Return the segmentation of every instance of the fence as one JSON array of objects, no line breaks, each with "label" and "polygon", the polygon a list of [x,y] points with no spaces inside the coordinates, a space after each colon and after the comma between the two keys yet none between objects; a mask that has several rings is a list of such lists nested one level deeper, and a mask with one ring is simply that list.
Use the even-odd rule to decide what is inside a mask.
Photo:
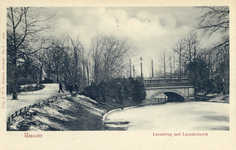
[{"label": "fence", "polygon": [[155,87],[170,86],[185,86],[192,85],[191,80],[189,79],[151,79],[147,80],[144,80],[144,83],[145,87]]},{"label": "fence", "polygon": [[22,108],[14,113],[9,117],[8,116],[7,123],[7,124],[11,124],[9,123],[16,117],[20,115],[23,115],[24,118],[24,115],[29,116],[31,117],[33,114],[33,112],[29,112],[30,108],[42,107],[56,101],[56,100],[68,97],[71,97],[71,95],[63,95],[61,96],[57,96],[49,98],[45,100],[43,100],[39,102],[35,103],[32,105],[27,106],[23,108]]}]

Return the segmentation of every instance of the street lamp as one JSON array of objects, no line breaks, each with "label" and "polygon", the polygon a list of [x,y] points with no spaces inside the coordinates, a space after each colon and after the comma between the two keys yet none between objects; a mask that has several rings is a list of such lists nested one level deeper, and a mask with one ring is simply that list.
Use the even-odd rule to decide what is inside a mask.
[{"label": "street lamp", "polygon": [[133,78],[135,78],[135,66],[133,64]]},{"label": "street lamp", "polygon": [[141,67],[141,78],[143,78],[142,67],[142,63],[143,59],[141,55],[140,59]]}]

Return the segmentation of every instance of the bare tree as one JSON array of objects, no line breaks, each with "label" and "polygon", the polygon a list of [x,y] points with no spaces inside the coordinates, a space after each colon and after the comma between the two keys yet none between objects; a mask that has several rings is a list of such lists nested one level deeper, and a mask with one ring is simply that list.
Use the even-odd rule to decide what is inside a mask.
[{"label": "bare tree", "polygon": [[[197,53],[197,51],[201,48],[199,47],[200,43],[198,39],[197,33],[193,30],[189,32],[184,39],[184,45],[183,60],[185,69],[185,73],[187,73],[188,78],[193,77],[194,79],[196,78],[192,76],[197,76],[196,75],[196,68],[195,64]],[[193,74],[194,72],[194,75]]]},{"label": "bare tree", "polygon": [[[198,29],[202,30],[205,32],[203,33],[211,36],[211,35],[217,32],[222,34],[222,38],[221,42],[215,43],[215,45],[210,49],[209,50],[210,55],[214,56],[213,55],[214,52],[215,54],[215,58],[221,58],[218,56],[223,55],[224,55],[225,51],[224,53],[225,49],[227,52],[225,53],[229,53],[229,7],[227,6],[221,6],[219,7],[200,7],[201,10],[202,8],[202,14],[199,19],[199,25]],[[220,59],[217,60],[220,61]]]},{"label": "bare tree", "polygon": [[[20,53],[21,53],[25,52],[22,46],[24,43],[34,43],[38,40],[37,36],[44,31],[51,28],[50,24],[45,24],[52,16],[46,18],[42,18],[40,15],[39,10],[38,12],[35,8],[25,7],[11,7],[7,9],[7,43],[8,53],[10,61],[11,68],[12,75],[11,73],[12,81],[13,95],[12,99],[17,99],[17,71],[16,73],[17,60],[19,59]],[[39,50],[43,43],[42,41],[39,45],[35,45],[34,49],[30,52],[33,53]]]},{"label": "bare tree", "polygon": [[213,74],[214,74],[221,77],[226,86],[224,87],[228,89],[229,79],[229,7],[227,6],[221,6],[219,7],[200,7],[201,10],[202,8],[202,14],[199,19],[199,25],[198,29],[203,30],[205,34],[210,36],[215,33],[220,33],[222,36],[222,40],[214,45],[212,48],[206,51],[205,55],[207,55],[209,59],[208,66],[210,65],[212,77],[213,79]]},{"label": "bare tree", "polygon": [[70,84],[72,84],[72,86],[75,86],[75,84],[78,84],[80,89],[84,88],[86,85],[87,79],[85,78],[89,78],[89,61],[90,60],[86,59],[84,48],[79,38],[80,37],[75,38],[75,39],[70,36],[71,35],[65,34],[59,38],[55,39],[52,39],[51,46],[46,50],[50,53],[47,54],[48,62],[50,62],[48,69],[51,69],[48,72],[56,75],[56,81],[58,82],[63,79],[65,83]]},{"label": "bare tree", "polygon": [[56,82],[59,83],[59,78],[61,77],[61,73],[65,71],[63,65],[64,65],[63,62],[63,58],[64,60],[66,53],[65,55],[66,51],[65,53],[65,48],[62,44],[61,46],[61,41],[57,39],[52,39],[52,43],[51,44],[49,49],[48,47],[49,54],[48,59],[49,57],[50,65],[48,69],[50,69],[50,73],[52,73],[56,75]]},{"label": "bare tree", "polygon": [[173,66],[172,61],[172,57],[170,55],[169,59],[169,63],[170,71],[170,77],[172,80],[172,64]]},{"label": "bare tree", "polygon": [[95,83],[99,83],[100,79],[100,76],[102,75],[100,75],[102,63],[101,54],[102,56],[102,51],[100,49],[101,45],[100,47],[101,44],[99,36],[97,36],[93,38],[92,41],[92,46],[91,50],[92,54],[93,68],[93,79]]},{"label": "bare tree", "polygon": [[190,62],[194,61],[195,54],[197,50],[199,47],[199,42],[197,38],[198,38],[197,35],[197,33],[196,32],[192,30],[193,31],[190,31],[187,35],[183,40],[184,40],[185,48],[184,52],[184,56],[186,60],[186,61]]},{"label": "bare tree", "polygon": [[92,49],[91,49],[93,54],[92,54],[94,65],[94,78],[96,83],[98,83],[103,80],[105,81],[110,79],[114,77],[120,76],[122,74],[122,70],[128,67],[127,62],[127,55],[129,50],[129,46],[127,44],[127,39],[120,39],[113,36],[110,36],[105,35],[101,36],[96,36],[93,40]]},{"label": "bare tree", "polygon": [[68,34],[69,42],[70,40],[70,45],[69,47],[71,48],[69,48],[71,52],[70,52],[72,63],[73,66],[72,66],[74,73],[73,72],[74,76],[73,79],[74,79],[73,83],[75,83],[79,82],[81,84],[83,80],[83,74],[84,76],[83,72],[85,72],[84,65],[84,49],[82,44],[78,36],[76,40],[72,39]]},{"label": "bare tree", "polygon": [[223,32],[228,32],[229,28],[229,8],[228,6],[210,7],[206,6],[204,7],[200,7],[202,10],[202,14],[199,19],[199,29],[202,29],[210,35],[218,31],[225,33]]},{"label": "bare tree", "polygon": [[[221,7],[223,6],[219,7],[199,7],[202,9],[202,13],[203,13],[199,19],[199,25],[198,29],[203,30],[205,34],[211,35],[217,32],[222,34],[222,41],[217,43],[210,49],[209,48],[209,53],[213,54],[214,53],[216,54],[216,58],[219,58],[219,55],[223,55],[225,53],[224,51],[224,50],[228,51],[226,53],[229,53],[229,7],[227,6]],[[218,59],[219,61],[221,60],[219,59]]]},{"label": "bare tree", "polygon": [[176,46],[171,49],[177,54],[177,55],[179,59],[178,61],[179,63],[179,78],[183,77],[182,76],[182,58],[183,60],[182,56],[183,58],[184,48],[184,40],[181,38],[176,44]]},{"label": "bare tree", "polygon": [[168,59],[167,55],[166,50],[163,50],[160,56],[159,55],[159,59],[162,65],[164,74],[164,78],[166,78],[166,74],[167,64],[167,57]]}]

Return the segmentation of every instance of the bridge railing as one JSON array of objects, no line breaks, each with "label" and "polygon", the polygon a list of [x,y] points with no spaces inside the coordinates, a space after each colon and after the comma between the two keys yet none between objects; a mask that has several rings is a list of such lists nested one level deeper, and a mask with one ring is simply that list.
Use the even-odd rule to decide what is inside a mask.
[{"label": "bridge railing", "polygon": [[145,79],[144,82],[144,86],[147,87],[156,87],[171,86],[187,86],[192,85],[192,82],[188,79]]}]

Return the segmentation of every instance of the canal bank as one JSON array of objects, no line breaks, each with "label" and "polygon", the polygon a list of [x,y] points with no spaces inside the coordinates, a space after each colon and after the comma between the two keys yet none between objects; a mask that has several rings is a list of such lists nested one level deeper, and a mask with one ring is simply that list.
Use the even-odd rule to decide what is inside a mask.
[{"label": "canal bank", "polygon": [[59,97],[52,101],[48,101],[40,105],[36,105],[30,108],[18,115],[14,117],[11,121],[7,123],[7,131],[67,131],[90,130],[103,130],[102,120],[102,116],[106,113],[106,110],[99,107],[96,101],[84,96],[78,95],[74,97]]},{"label": "canal bank", "polygon": [[[228,107],[228,103],[202,102],[180,102],[164,103],[156,105],[152,104],[149,105],[145,104],[135,105],[130,98],[124,104],[114,103],[112,99],[108,100],[106,104],[97,103],[97,102],[87,97],[80,95],[73,97],[60,97],[55,101],[50,101],[41,105],[36,105],[25,112],[14,118],[8,126],[8,131],[56,131],[85,130],[154,130],[162,129],[163,126],[173,125],[170,129],[179,127],[177,126],[186,127],[182,129],[188,129],[193,124],[198,124],[198,127],[194,128],[194,130],[202,129],[205,130],[229,130],[228,121],[229,123]],[[206,126],[201,126],[201,122],[209,125]]]}]

